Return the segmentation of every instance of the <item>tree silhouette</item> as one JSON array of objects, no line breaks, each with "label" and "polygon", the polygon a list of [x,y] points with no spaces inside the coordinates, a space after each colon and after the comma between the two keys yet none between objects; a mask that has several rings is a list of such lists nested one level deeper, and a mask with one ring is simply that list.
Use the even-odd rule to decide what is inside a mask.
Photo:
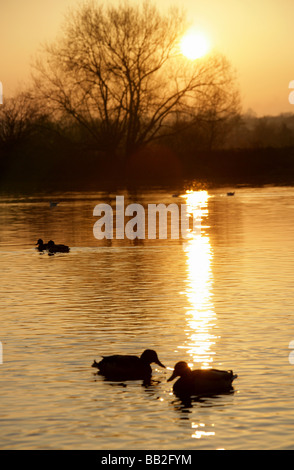
[{"label": "tree silhouette", "polygon": [[113,155],[117,152],[125,156],[130,155],[137,148],[169,132],[177,118],[186,119],[187,124],[191,122],[200,108],[215,119],[219,119],[220,112],[230,114],[236,109],[238,102],[234,78],[230,64],[224,57],[215,55],[191,62],[180,54],[179,42],[187,27],[185,15],[173,8],[166,14],[161,14],[156,7],[147,1],[138,6],[134,6],[126,2],[118,7],[110,6],[105,8],[92,2],[82,6],[68,16],[60,38],[53,44],[44,46],[43,56],[36,61],[35,81],[37,94],[56,117],[69,115],[88,130],[97,143],[97,147]]},{"label": "tree silhouette", "polygon": [[22,142],[31,135],[35,128],[36,122],[40,120],[42,115],[30,92],[19,92],[16,96],[5,99],[4,104],[0,106],[0,146],[3,148],[9,148],[14,146],[17,144]]}]

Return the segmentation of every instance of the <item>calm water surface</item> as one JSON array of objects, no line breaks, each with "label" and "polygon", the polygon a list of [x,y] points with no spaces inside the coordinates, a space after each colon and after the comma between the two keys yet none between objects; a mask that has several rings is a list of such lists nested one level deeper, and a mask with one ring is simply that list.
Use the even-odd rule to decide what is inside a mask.
[{"label": "calm water surface", "polygon": [[[294,302],[294,234],[293,230],[294,188],[239,188],[233,198],[225,196],[228,189],[189,194],[184,198],[175,198],[172,193],[162,190],[139,193],[124,193],[127,203],[187,203],[191,212],[201,209],[202,229],[186,240],[97,241],[93,235],[93,208],[100,202],[114,204],[115,194],[97,193],[69,193],[29,197],[14,197],[2,194],[0,198],[0,302],[1,322],[0,337],[3,347],[3,362],[0,366],[0,449],[294,449],[294,367],[289,360],[289,343],[294,340],[293,306]],[[234,393],[184,403],[172,394],[172,383],[167,381],[175,362],[186,359],[193,367],[212,367],[233,369],[238,375]],[[153,382],[145,387],[141,381],[118,383],[103,380],[91,366],[94,358],[115,353],[140,354],[146,347],[155,349],[168,370],[153,366]],[[71,245],[71,253],[52,256],[39,254],[33,246],[40,237],[46,241],[50,239]],[[57,207],[50,208],[50,199],[61,201]]]}]

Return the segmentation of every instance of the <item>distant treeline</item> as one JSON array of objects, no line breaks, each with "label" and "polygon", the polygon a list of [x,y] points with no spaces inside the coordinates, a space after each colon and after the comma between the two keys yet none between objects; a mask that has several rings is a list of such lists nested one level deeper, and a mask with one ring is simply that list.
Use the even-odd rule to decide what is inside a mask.
[{"label": "distant treeline", "polygon": [[241,100],[236,72],[226,57],[214,51],[192,62],[179,52],[179,44],[190,23],[185,14],[175,7],[163,13],[150,0],[134,4],[126,0],[118,5],[104,5],[100,2],[84,2],[68,15],[56,40],[42,47],[33,67],[31,89],[4,100],[0,107],[0,186],[10,188],[36,190],[93,189],[111,185],[166,184],[182,184],[183,180],[195,180],[209,184],[260,184],[269,183],[292,184],[294,161],[294,114],[259,118],[251,112],[241,116]]},{"label": "distant treeline", "polygon": [[209,122],[200,118],[192,124],[180,121],[173,125],[170,135],[157,139],[156,143],[137,149],[127,159],[100,148],[83,127],[72,121],[55,122],[32,107],[24,113],[23,108],[11,110],[6,114],[0,111],[0,189],[62,190],[97,189],[110,185],[163,184],[177,184],[185,180],[196,180],[210,185],[235,184],[294,184],[294,114],[285,114],[275,117],[257,117],[252,114],[238,116],[224,122]]}]

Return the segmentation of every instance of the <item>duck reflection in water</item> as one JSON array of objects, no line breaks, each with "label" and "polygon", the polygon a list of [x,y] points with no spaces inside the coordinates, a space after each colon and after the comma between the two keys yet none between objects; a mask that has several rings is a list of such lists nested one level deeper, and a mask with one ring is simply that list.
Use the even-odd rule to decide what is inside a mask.
[{"label": "duck reflection in water", "polygon": [[133,380],[138,380],[142,379],[145,381],[150,381],[152,373],[151,363],[155,363],[161,367],[166,368],[160,361],[155,350],[146,349],[140,357],[131,355],[116,355],[104,357],[99,363],[94,360],[92,367],[96,368],[99,370],[98,374],[103,376],[108,379],[116,381]]}]

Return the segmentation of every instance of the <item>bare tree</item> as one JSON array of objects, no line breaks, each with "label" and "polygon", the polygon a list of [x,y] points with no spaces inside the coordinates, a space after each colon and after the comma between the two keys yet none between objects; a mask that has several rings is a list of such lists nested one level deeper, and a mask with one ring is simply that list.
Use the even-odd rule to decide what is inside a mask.
[{"label": "bare tree", "polygon": [[241,109],[239,92],[236,85],[236,76],[230,64],[225,57],[220,56],[219,59],[222,63],[222,72],[214,81],[212,87],[206,87],[203,96],[198,96],[198,102],[195,107],[195,120],[204,130],[206,136],[208,147],[210,150],[224,142],[227,135],[230,130],[239,119]]},{"label": "bare tree", "polygon": [[33,131],[36,121],[40,119],[41,115],[32,96],[29,92],[20,92],[14,97],[5,99],[3,105],[0,106],[0,144],[5,147],[8,147],[22,141],[30,135]]},{"label": "bare tree", "polygon": [[98,145],[111,153],[121,150],[124,155],[129,155],[140,145],[150,142],[166,131],[180,114],[190,116],[194,114],[200,103],[212,102],[212,96],[221,98],[221,91],[233,86],[230,64],[221,57],[211,55],[203,60],[189,61],[180,54],[179,42],[187,26],[185,16],[175,9],[171,9],[166,15],[161,14],[156,7],[147,1],[139,6],[134,6],[126,2],[118,7],[109,6],[105,8],[92,2],[82,6],[75,12],[68,16],[62,35],[54,44],[45,46],[45,57],[38,60],[36,66],[35,82],[38,93],[55,114],[71,116],[87,129],[96,140]]}]

